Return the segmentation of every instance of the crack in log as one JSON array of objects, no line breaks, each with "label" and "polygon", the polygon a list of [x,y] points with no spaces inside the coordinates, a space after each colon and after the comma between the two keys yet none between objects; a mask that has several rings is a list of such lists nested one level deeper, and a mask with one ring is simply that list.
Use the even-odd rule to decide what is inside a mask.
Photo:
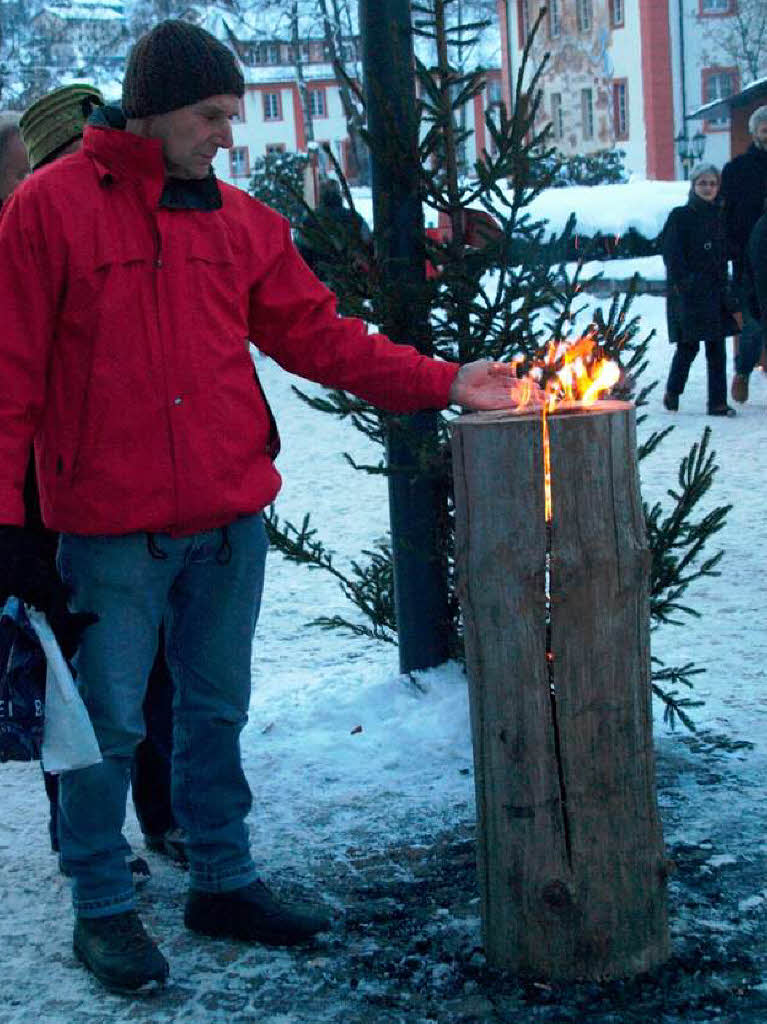
[{"label": "crack in log", "polygon": [[565,777],[561,746],[561,739],[558,716],[557,697],[554,676],[554,656],[552,640],[552,597],[551,574],[552,552],[552,523],[547,521],[546,526],[545,585],[546,645],[546,666],[549,689],[549,701],[552,723],[562,819],[566,855],[569,869],[572,869],[572,854],[571,835]]}]

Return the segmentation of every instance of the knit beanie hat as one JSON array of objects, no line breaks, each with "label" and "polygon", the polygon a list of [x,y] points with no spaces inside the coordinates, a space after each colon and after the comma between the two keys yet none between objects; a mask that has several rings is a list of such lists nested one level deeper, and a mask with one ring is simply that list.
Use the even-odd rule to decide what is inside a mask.
[{"label": "knit beanie hat", "polygon": [[83,84],[73,84],[56,89],[30,105],[21,117],[19,124],[22,140],[28,152],[30,166],[33,171],[53,158],[60,151],[82,136],[86,122],[94,108],[103,105],[104,99],[100,91],[94,86]]},{"label": "knit beanie hat", "polygon": [[244,79],[234,56],[229,49],[206,30],[183,20],[166,20],[141,37],[131,50],[123,82],[122,109],[126,118],[141,118],[162,114],[196,103],[213,95],[226,94],[241,97],[244,93]]}]

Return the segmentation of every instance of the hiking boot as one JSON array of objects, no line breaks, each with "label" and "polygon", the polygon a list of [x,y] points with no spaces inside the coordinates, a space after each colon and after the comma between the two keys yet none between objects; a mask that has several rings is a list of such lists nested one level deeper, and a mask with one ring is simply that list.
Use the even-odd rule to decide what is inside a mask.
[{"label": "hiking boot", "polygon": [[747,402],[749,393],[749,379],[747,375],[739,374],[735,373],[733,377],[731,388],[731,395],[734,401],[742,404]]},{"label": "hiking boot", "polygon": [[679,407],[679,396],[671,393],[667,391],[664,395],[663,400],[663,405],[666,410],[674,412],[678,411]]},{"label": "hiking boot", "polygon": [[144,838],[146,849],[166,857],[174,863],[183,867],[188,867],[188,861],[185,846],[185,834],[182,829],[177,828],[158,834],[145,833]]},{"label": "hiking boot", "polygon": [[169,973],[169,965],[155,943],[146,933],[137,913],[132,911],[96,918],[76,918],[73,941],[74,953],[80,960],[106,988],[112,991],[126,993],[148,993],[164,985]]},{"label": "hiking boot", "polygon": [[227,937],[277,946],[291,946],[307,941],[317,933],[330,928],[330,918],[326,913],[306,905],[281,904],[263,883],[258,880],[247,886],[223,893],[209,893],[190,889],[185,907],[184,922],[187,928],[211,937]]}]

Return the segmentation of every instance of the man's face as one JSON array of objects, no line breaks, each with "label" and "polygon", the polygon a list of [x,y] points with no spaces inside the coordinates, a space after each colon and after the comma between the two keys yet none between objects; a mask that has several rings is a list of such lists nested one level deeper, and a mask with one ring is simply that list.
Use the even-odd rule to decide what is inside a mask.
[{"label": "man's face", "polygon": [[161,139],[168,174],[173,177],[188,179],[203,179],[208,175],[212,161],[220,148],[230,149],[233,144],[231,120],[239,111],[238,96],[221,94],[213,96],[194,104],[149,119],[148,136]]},{"label": "man's face", "polygon": [[5,202],[16,188],[30,172],[29,164],[26,150],[19,134],[15,133],[8,141],[5,151],[4,159],[0,168],[0,202]]},{"label": "man's face", "polygon": [[760,121],[756,126],[753,135],[753,139],[758,148],[767,150],[767,121]]}]

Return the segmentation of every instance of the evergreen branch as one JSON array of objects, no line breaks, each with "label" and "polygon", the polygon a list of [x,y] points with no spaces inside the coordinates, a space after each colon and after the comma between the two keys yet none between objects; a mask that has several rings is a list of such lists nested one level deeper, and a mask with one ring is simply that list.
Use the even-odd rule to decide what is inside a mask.
[{"label": "evergreen branch", "polygon": [[310,621],[310,625],[317,626],[325,630],[337,630],[346,631],[355,636],[385,642],[396,645],[398,641],[396,635],[377,625],[367,626],[361,623],[353,623],[336,614],[331,617],[322,616]]}]

